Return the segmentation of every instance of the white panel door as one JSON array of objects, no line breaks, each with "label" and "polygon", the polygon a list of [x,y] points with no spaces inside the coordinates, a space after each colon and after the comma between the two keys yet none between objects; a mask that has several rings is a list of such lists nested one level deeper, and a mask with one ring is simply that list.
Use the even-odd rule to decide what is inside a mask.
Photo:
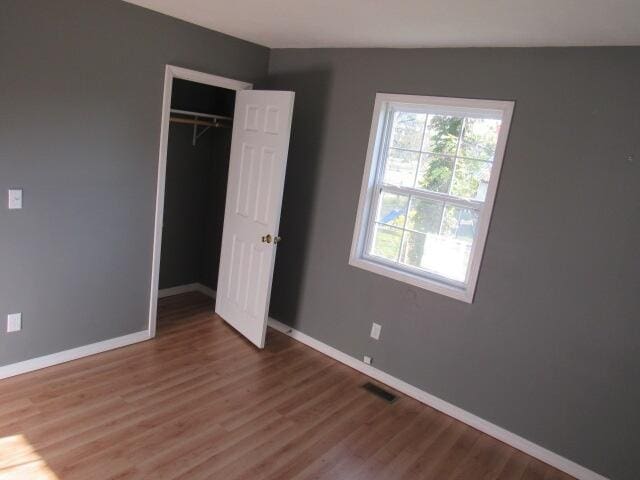
[{"label": "white panel door", "polygon": [[233,127],[230,162],[220,263],[215,312],[248,339],[260,348],[264,348],[273,271],[277,245],[279,224],[294,98],[294,92],[245,90],[237,92]]}]

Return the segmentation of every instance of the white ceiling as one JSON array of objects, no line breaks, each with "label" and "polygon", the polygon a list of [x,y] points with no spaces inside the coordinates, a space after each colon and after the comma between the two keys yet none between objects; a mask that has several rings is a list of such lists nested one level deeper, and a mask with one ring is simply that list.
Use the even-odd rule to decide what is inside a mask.
[{"label": "white ceiling", "polygon": [[363,47],[569,46],[602,45],[640,45],[640,0],[367,0],[126,0],[132,3],[199,25],[272,48]]}]

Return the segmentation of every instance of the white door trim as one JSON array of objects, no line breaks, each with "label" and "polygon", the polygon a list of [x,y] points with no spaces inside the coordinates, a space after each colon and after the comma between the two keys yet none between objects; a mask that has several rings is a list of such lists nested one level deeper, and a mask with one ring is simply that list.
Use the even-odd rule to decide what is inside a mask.
[{"label": "white door trim", "polygon": [[165,70],[160,139],[157,183],[153,248],[149,309],[148,330],[149,337],[153,338],[156,333],[156,323],[160,262],[162,238],[162,228],[165,192],[167,154],[172,88],[173,79],[176,78],[204,84],[238,91],[253,88],[252,84],[215,75],[166,64]]}]

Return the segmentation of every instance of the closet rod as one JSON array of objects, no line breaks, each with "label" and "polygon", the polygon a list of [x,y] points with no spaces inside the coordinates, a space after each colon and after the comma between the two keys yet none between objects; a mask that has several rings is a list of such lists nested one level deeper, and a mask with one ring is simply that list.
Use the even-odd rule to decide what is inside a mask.
[{"label": "closet rod", "polygon": [[[185,116],[191,116],[196,118],[185,118],[178,116],[170,116],[170,122],[193,125],[193,130],[192,145],[196,147],[197,140],[211,128],[222,128],[231,127],[232,118],[224,116],[176,109],[170,109],[170,113]],[[198,126],[202,126],[205,128],[198,132]],[[204,118],[211,121],[202,120],[199,118]]]},{"label": "closet rod", "polygon": [[204,126],[211,127],[219,127],[223,125],[216,122],[209,122],[202,120],[188,119],[186,118],[174,117],[170,117],[170,122],[185,124]]},{"label": "closet rod", "polygon": [[171,109],[170,112],[175,114],[186,115],[197,117],[208,118],[220,120],[226,120],[231,121],[234,119],[231,117],[204,113],[175,109]]}]

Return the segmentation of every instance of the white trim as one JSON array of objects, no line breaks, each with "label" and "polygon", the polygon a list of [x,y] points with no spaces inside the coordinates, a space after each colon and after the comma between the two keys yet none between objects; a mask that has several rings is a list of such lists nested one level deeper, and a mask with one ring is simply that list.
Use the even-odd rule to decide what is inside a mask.
[{"label": "white trim", "polygon": [[[350,265],[469,303],[473,301],[486,239],[491,218],[514,106],[514,102],[508,101],[485,100],[407,95],[376,93],[372,122],[349,260]],[[388,113],[392,107],[399,106],[404,109],[419,108],[415,105],[429,106],[429,110],[452,114],[459,113],[488,118],[502,118],[502,124],[496,147],[491,176],[477,226],[476,236],[471,253],[466,282],[462,287],[439,281],[435,275],[431,278],[409,271],[398,266],[385,265],[366,256],[366,238],[377,187],[376,182],[383,162],[379,161],[381,149],[385,147],[387,130]]]},{"label": "white trim", "polygon": [[376,262],[363,258],[354,258],[349,260],[350,265],[356,267],[421,288],[469,303],[471,303],[471,299],[467,290],[450,285],[427,278],[412,274],[408,271],[404,271]]},{"label": "white trim", "polygon": [[334,359],[360,372],[464,423],[521,451],[580,480],[608,480],[607,478],[503,428],[489,422],[475,415],[422,390],[334,348],[278,321],[270,318],[269,326]]},{"label": "white trim", "polygon": [[149,337],[153,338],[156,333],[156,325],[158,290],[162,236],[162,228],[164,204],[168,139],[171,104],[172,84],[174,77],[195,82],[238,91],[252,88],[252,84],[223,77],[170,65],[166,65],[165,69],[160,138],[157,183],[154,228],[153,250],[149,307],[148,327]]},{"label": "white trim", "polygon": [[166,65],[166,70],[171,73],[172,79],[177,78],[194,82],[238,91],[241,90],[252,89],[253,85],[250,83],[216,75],[171,65]]},{"label": "white trim", "polygon": [[32,359],[0,367],[0,379],[6,378],[33,371],[74,360],[141,342],[150,339],[148,330],[143,330],[138,332],[79,347]]},{"label": "white trim", "polygon": [[196,283],[196,291],[197,291],[213,299],[217,298],[216,297],[216,291],[202,284],[198,283],[197,285]]},{"label": "white trim", "polygon": [[[138,332],[126,335],[56,353],[19,362],[0,367],[0,380],[6,378],[41,369],[96,354],[130,345],[151,339],[148,329]],[[216,291],[200,283],[193,283],[160,290],[157,293],[159,298],[170,296],[193,291],[197,291],[214,299],[216,296]]]},{"label": "white trim", "polygon": [[158,298],[163,298],[167,297],[195,291],[199,292],[205,295],[214,299],[216,298],[216,291],[200,283],[191,283],[167,288],[158,290]]},{"label": "white trim", "polygon": [[158,299],[163,298],[181,294],[189,292],[198,291],[197,283],[190,283],[192,284],[187,284],[166,288],[158,290]]}]

